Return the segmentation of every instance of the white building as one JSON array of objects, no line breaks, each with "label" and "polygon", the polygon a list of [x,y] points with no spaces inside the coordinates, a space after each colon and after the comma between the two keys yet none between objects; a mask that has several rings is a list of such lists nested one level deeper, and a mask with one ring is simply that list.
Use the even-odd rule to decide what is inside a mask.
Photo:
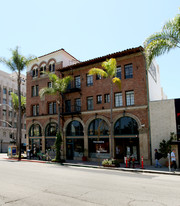
[{"label": "white building", "polygon": [[[11,109],[13,106],[12,101],[11,92],[13,92],[17,94],[17,78],[16,73],[14,73],[10,74],[0,70],[0,121],[0,153],[5,152],[7,152],[8,148],[8,146],[16,137],[17,120],[17,116],[16,112],[12,109]],[[26,130],[25,115],[22,120],[22,142],[25,146]],[[24,96],[26,96],[26,79],[25,75],[21,75],[22,79],[21,89],[23,97]]]}]

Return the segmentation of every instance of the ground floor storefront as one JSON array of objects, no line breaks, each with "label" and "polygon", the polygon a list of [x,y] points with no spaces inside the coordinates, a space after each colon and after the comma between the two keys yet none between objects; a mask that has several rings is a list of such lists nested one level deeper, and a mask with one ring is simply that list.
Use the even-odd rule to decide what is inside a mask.
[{"label": "ground floor storefront", "polygon": [[[136,162],[140,162],[142,155],[146,164],[150,164],[150,142],[149,137],[148,128],[144,127],[138,117],[127,112],[126,115],[122,114],[116,115],[113,120],[112,135],[110,131],[111,125],[109,119],[102,115],[97,114],[86,119],[82,119],[79,117],[68,118],[64,120],[64,123],[61,131],[62,135],[61,155],[63,159],[74,160],[82,160],[99,161],[99,159],[104,159],[115,158],[123,162],[125,157],[131,158],[130,157],[134,158]],[[50,118],[51,122],[47,121],[44,125],[39,121],[35,121],[30,123],[28,127],[27,149],[31,150],[34,156],[41,152],[41,153],[45,153],[49,150],[54,152],[54,146],[56,137],[57,127],[57,123],[56,119]]]}]

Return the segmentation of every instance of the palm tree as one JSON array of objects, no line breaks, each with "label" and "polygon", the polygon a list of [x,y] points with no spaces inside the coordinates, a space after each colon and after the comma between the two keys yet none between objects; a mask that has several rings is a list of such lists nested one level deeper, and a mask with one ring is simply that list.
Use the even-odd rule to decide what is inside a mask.
[{"label": "palm tree", "polygon": [[40,90],[39,93],[41,99],[46,95],[54,95],[58,98],[56,99],[58,106],[58,129],[56,137],[57,142],[56,144],[57,146],[56,151],[56,161],[60,161],[60,154],[59,149],[57,149],[60,145],[59,145],[61,141],[59,141],[59,138],[61,138],[60,121],[60,117],[61,113],[60,109],[60,105],[62,97],[62,95],[66,90],[68,85],[71,80],[71,77],[69,76],[63,78],[59,78],[56,74],[46,72],[49,78],[52,83],[52,87],[45,87]]},{"label": "palm tree", "polygon": [[27,58],[23,56],[19,53],[19,48],[17,47],[13,50],[11,50],[12,54],[12,57],[9,59],[4,58],[0,58],[0,62],[4,63],[11,71],[16,72],[17,76],[18,94],[18,100],[19,104],[18,113],[18,132],[19,148],[19,154],[18,159],[20,162],[21,158],[21,135],[22,137],[21,130],[21,112],[22,114],[21,107],[21,73],[30,62],[35,57],[29,57]]},{"label": "palm tree", "polygon": [[154,57],[159,56],[165,53],[165,52],[169,52],[172,49],[176,48],[180,48],[180,14],[178,14],[171,20],[170,20],[166,23],[164,25],[161,32],[156,32],[158,33],[153,34],[145,40],[144,45],[145,49],[145,53],[147,64],[148,69]]},{"label": "palm tree", "polygon": [[110,121],[111,125],[110,130],[110,134],[111,146],[110,153],[112,159],[113,157],[113,133],[112,135],[113,127],[112,111],[113,95],[113,83],[117,84],[120,89],[121,89],[121,80],[119,78],[115,77],[116,75],[116,68],[117,68],[116,64],[116,60],[114,58],[110,58],[112,59],[107,60],[102,63],[102,67],[105,69],[95,68],[90,69],[89,74],[92,75],[101,75],[103,77],[109,78],[111,83],[110,94]]},{"label": "palm tree", "polygon": [[[11,91],[11,95],[13,104],[14,111],[18,114],[19,108],[19,106],[18,95],[12,92]],[[25,97],[21,95],[21,120],[26,111],[26,97]],[[17,147],[19,147],[18,142],[18,137],[17,139],[18,132],[18,128],[17,126],[16,141]],[[17,116],[17,122],[18,120],[18,115]]]}]

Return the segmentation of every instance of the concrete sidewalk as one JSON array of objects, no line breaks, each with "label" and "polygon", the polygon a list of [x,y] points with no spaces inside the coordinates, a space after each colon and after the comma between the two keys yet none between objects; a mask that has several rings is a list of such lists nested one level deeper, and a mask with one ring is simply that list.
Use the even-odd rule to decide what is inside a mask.
[{"label": "concrete sidewalk", "polygon": [[[82,167],[90,168],[103,169],[122,171],[131,172],[151,173],[157,174],[174,175],[179,175],[180,177],[180,171],[179,167],[175,172],[173,172],[173,168],[171,172],[170,173],[169,168],[166,167],[156,168],[153,166],[149,166],[145,165],[142,169],[140,165],[135,165],[135,168],[126,168],[126,166],[125,164],[121,164],[120,167],[105,167],[101,165],[101,162],[97,163],[99,162],[82,161],[72,160],[66,160],[66,162],[61,165],[67,166]],[[31,159],[22,159],[22,161],[40,163],[44,163],[57,164],[59,163],[56,163],[48,161],[37,160]],[[6,153],[0,153],[0,160],[4,160],[9,161],[7,160],[14,161],[18,161],[18,160],[13,158],[9,158]]]}]

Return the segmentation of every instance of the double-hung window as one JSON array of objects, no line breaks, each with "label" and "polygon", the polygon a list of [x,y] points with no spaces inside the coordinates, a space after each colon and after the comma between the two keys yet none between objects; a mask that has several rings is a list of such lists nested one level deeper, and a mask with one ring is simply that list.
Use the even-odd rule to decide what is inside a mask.
[{"label": "double-hung window", "polygon": [[115,107],[118,107],[123,106],[122,93],[115,93]]},{"label": "double-hung window", "polygon": [[57,113],[56,108],[56,102],[50,102],[48,105],[48,114],[56,114]]},{"label": "double-hung window", "polygon": [[133,68],[132,64],[129,64],[124,66],[125,72],[125,79],[133,78]]},{"label": "double-hung window", "polygon": [[81,100],[82,99],[79,98],[75,99],[75,111],[79,111],[77,112],[81,111]]},{"label": "double-hung window", "polygon": [[32,87],[32,97],[38,96],[39,90],[39,86],[37,85],[33,86]]},{"label": "double-hung window", "polygon": [[101,104],[102,102],[102,95],[97,95],[97,104]]},{"label": "double-hung window", "polygon": [[87,74],[87,86],[92,86],[93,84],[93,75],[91,75]]},{"label": "double-hung window", "polygon": [[81,88],[81,81],[80,76],[76,76],[75,79],[75,88]]},{"label": "double-hung window", "polygon": [[32,107],[33,112],[32,110],[33,116],[38,116],[39,114],[39,105],[33,105],[33,109]]},{"label": "double-hung window", "polygon": [[66,113],[71,112],[71,100],[66,100],[65,103],[65,112],[68,112]]},{"label": "double-hung window", "polygon": [[134,91],[130,91],[126,92],[126,104],[127,106],[134,105]]},{"label": "double-hung window", "polygon": [[93,110],[93,97],[87,97],[87,110]]},{"label": "double-hung window", "polygon": [[110,94],[105,94],[104,97],[104,101],[105,103],[109,103],[110,101]]},{"label": "double-hung window", "polygon": [[3,104],[6,104],[7,102],[7,101],[4,97],[3,99]]},{"label": "double-hung window", "polygon": [[7,94],[7,89],[5,88],[3,88],[3,94]]},{"label": "double-hung window", "polygon": [[116,68],[116,77],[120,79],[121,79],[121,66],[120,66]]}]

